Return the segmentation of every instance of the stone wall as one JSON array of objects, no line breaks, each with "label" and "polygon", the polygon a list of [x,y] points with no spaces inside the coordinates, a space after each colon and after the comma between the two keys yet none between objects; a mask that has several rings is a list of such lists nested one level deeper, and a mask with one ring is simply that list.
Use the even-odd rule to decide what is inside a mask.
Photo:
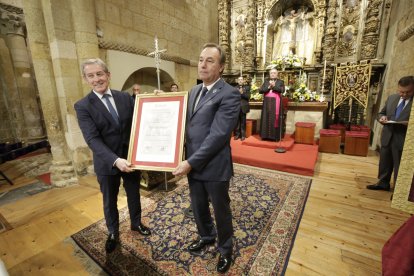
[{"label": "stone wall", "polygon": [[[412,61],[414,58],[414,18],[412,15],[414,11],[414,0],[408,0],[406,1],[392,1],[392,7],[390,19],[390,24],[385,51],[384,61],[387,65],[384,80],[384,86],[381,101],[381,108],[383,107],[388,96],[397,92],[398,84],[398,80],[402,77],[408,75],[414,75],[414,64]],[[373,146],[380,147],[380,136],[382,129],[382,127],[377,121],[374,126],[374,135]],[[405,33],[410,33],[409,28],[411,27],[411,36],[404,36]]]},{"label": "stone wall", "polygon": [[[22,2],[27,24],[28,36],[44,119],[53,157],[52,174],[52,181],[56,185],[61,186],[73,183],[74,176],[90,173],[91,159],[90,151],[84,141],[78,125],[73,104],[90,91],[88,86],[83,82],[79,66],[86,58],[99,57],[108,62],[113,50],[134,55],[138,58],[125,61],[125,67],[131,69],[127,72],[110,68],[114,77],[118,74],[126,74],[118,79],[125,80],[136,70],[141,68],[134,63],[147,59],[146,54],[154,49],[154,37],[158,36],[160,49],[167,49],[168,60],[168,73],[180,85],[180,90],[188,90],[196,83],[197,77],[196,66],[201,47],[205,42],[218,42],[217,1],[195,0],[146,1],[142,0],[35,0]],[[117,83],[115,89],[121,89],[126,83]]]},{"label": "stone wall", "polygon": [[101,38],[105,41],[113,41],[141,49],[153,49],[154,45],[154,37],[157,35],[160,47],[167,49],[168,55],[178,56],[188,60],[193,60],[198,58],[200,47],[205,43],[210,41],[214,42],[218,42],[217,19],[217,1],[183,0],[172,0],[168,1],[158,0],[147,1],[143,0],[106,0],[102,1],[95,1],[97,29],[99,28]]}]

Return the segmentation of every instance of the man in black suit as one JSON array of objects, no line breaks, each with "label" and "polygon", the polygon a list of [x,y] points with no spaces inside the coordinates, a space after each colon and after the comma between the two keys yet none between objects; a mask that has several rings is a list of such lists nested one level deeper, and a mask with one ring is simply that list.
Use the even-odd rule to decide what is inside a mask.
[{"label": "man in black suit", "polygon": [[[231,266],[233,243],[233,229],[229,192],[229,181],[233,174],[233,169],[230,144],[231,133],[237,123],[240,107],[240,94],[238,90],[226,83],[221,77],[225,62],[225,54],[221,47],[212,43],[205,44],[199,58],[198,67],[198,74],[203,83],[192,88],[190,92],[186,122],[186,160],[179,164],[173,173],[178,176],[188,174],[191,203],[198,231],[199,238],[192,242],[188,248],[189,252],[199,252],[207,245],[215,243],[216,234],[218,237],[218,249],[220,254],[217,266],[217,271],[224,274]],[[209,200],[212,203],[217,227],[216,232],[209,207]]]},{"label": "man in black suit", "polygon": [[[381,138],[381,144],[378,179],[379,179],[378,184],[368,185],[367,188],[373,190],[390,190],[390,181],[392,173],[394,172],[394,186],[396,182],[407,129],[407,123],[409,119],[413,100],[414,88],[414,76],[405,76],[398,81],[398,94],[390,95],[387,99],[383,108],[378,115],[379,121],[383,126]],[[402,123],[395,123],[393,121]]]},{"label": "man in black suit", "polygon": [[81,69],[84,79],[92,89],[90,93],[76,103],[75,108],[80,128],[86,142],[93,153],[94,168],[103,198],[104,215],[109,234],[104,248],[108,254],[114,251],[119,241],[119,216],[117,206],[117,201],[121,176],[126,193],[132,231],[136,231],[143,235],[150,235],[150,230],[141,223],[141,210],[139,186],[140,172],[132,170],[131,165],[126,159],[128,151],[134,105],[134,99],[127,93],[109,89],[110,73],[105,63],[99,59],[89,59],[82,64]]},{"label": "man in black suit", "polygon": [[240,138],[242,141],[245,140],[246,136],[246,118],[247,114],[250,110],[249,104],[250,94],[250,86],[246,85],[244,79],[241,75],[238,79],[238,86],[236,86],[240,93],[241,99],[240,101],[241,107],[238,120],[237,126],[236,126],[234,139],[236,140]]}]

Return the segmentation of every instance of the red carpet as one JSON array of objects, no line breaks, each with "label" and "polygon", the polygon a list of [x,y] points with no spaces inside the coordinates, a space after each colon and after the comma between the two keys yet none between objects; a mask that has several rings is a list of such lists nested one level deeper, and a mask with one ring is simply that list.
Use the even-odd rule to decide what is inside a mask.
[{"label": "red carpet", "polygon": [[252,136],[243,141],[231,139],[233,162],[258,167],[281,171],[308,176],[313,176],[314,172],[314,168],[316,164],[318,155],[318,145],[293,144],[294,140],[287,135],[281,144],[287,151],[284,153],[278,153],[274,152],[274,149],[280,146],[278,142],[261,141],[257,136]]},{"label": "red carpet", "polygon": [[254,135],[249,137],[245,139],[242,143],[243,146],[251,146],[256,147],[269,148],[274,149],[278,147],[282,147],[288,150],[292,148],[294,144],[294,138],[292,138],[290,134],[286,134],[282,142],[265,141],[261,140],[260,136],[258,135]]}]

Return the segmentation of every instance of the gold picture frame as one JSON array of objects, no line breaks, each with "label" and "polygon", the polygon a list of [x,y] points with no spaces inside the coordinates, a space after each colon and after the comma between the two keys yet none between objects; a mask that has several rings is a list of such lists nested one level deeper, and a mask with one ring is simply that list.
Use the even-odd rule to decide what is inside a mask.
[{"label": "gold picture frame", "polygon": [[140,94],[136,96],[130,139],[128,157],[128,161],[132,164],[134,169],[144,170],[172,172],[183,159],[183,151],[185,127],[186,116],[188,97],[188,92],[173,92],[156,94]]}]

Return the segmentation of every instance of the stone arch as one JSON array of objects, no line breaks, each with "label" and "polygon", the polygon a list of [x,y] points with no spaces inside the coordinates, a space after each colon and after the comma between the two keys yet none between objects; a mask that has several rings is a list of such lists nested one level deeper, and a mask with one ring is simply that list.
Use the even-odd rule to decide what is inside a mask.
[{"label": "stone arch", "polygon": [[266,7],[264,11],[264,20],[267,20],[276,5],[281,5],[286,6],[284,5],[294,6],[298,6],[307,5],[311,4],[316,14],[317,13],[318,14],[320,9],[318,5],[318,4],[317,0],[304,0],[306,1],[300,0],[288,0],[290,1],[282,0],[270,0],[266,5]]},{"label": "stone arch", "polygon": [[[136,83],[140,84],[141,88],[141,93],[152,93],[154,89],[158,86],[156,72],[156,68],[152,67],[144,67],[137,70],[130,75],[126,80],[122,87],[122,91],[127,91],[132,92],[132,86]],[[170,88],[170,85],[175,81],[169,74],[169,73],[161,69],[160,70],[160,82],[161,90],[168,92]]]},{"label": "stone arch", "polygon": [[[153,75],[147,75],[150,79],[145,81],[149,83],[147,90],[156,88],[157,86],[156,68],[154,67],[155,63],[154,58],[113,50],[107,50],[106,62],[111,72],[111,88],[120,90],[125,88],[127,89],[133,86],[129,84],[131,76],[135,76],[134,74],[138,71],[145,72],[150,71],[149,68],[153,71]],[[161,85],[161,89],[165,89],[162,84],[167,85],[167,82],[172,82],[175,78],[175,64],[174,62],[162,60],[160,65],[161,75],[160,73]]]}]

